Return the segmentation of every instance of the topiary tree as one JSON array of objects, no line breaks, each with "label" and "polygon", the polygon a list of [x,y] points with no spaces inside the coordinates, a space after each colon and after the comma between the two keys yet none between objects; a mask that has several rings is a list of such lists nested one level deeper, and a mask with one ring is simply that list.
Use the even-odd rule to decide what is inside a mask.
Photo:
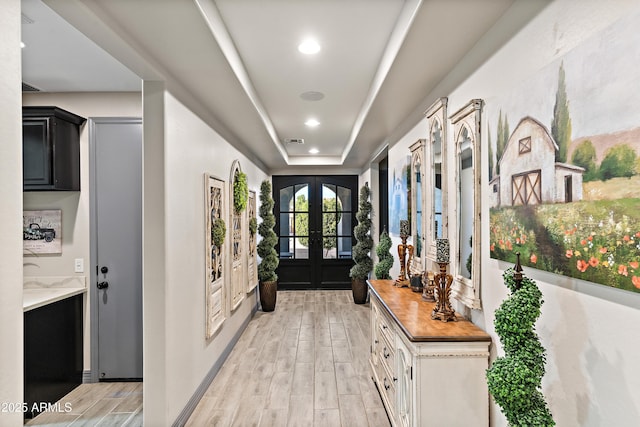
[{"label": "topiary tree", "polygon": [[350,277],[356,279],[367,279],[369,274],[373,268],[373,261],[369,254],[373,246],[373,240],[370,234],[372,223],[370,216],[372,210],[372,206],[369,200],[371,192],[367,184],[365,184],[360,191],[359,208],[356,217],[358,224],[355,228],[354,232],[357,243],[353,249],[353,259],[356,264],[350,269]]},{"label": "topiary tree", "polygon": [[392,247],[392,241],[386,229],[384,229],[380,236],[379,242],[376,248],[376,252],[379,261],[373,270],[377,279],[391,279],[389,272],[393,265],[394,260],[393,256],[390,252],[390,248]]},{"label": "topiary tree", "polygon": [[522,276],[518,253],[518,260],[515,269],[511,268],[505,271],[503,275],[505,285],[509,288],[511,294],[496,311],[494,325],[506,355],[497,358],[486,372],[489,391],[505,415],[510,427],[547,427],[556,426],[540,389],[542,378],[545,372],[546,354],[535,331],[534,325],[541,312],[542,294],[533,280]]},{"label": "topiary tree", "polygon": [[277,243],[277,237],[273,229],[275,226],[275,219],[273,212],[274,202],[271,193],[271,185],[268,180],[264,180],[261,184],[260,191],[260,202],[259,215],[262,220],[258,227],[258,232],[262,238],[257,247],[257,252],[261,259],[258,269],[258,277],[261,282],[269,282],[276,281],[278,277],[275,271],[278,266],[279,262],[278,256],[275,247]]}]

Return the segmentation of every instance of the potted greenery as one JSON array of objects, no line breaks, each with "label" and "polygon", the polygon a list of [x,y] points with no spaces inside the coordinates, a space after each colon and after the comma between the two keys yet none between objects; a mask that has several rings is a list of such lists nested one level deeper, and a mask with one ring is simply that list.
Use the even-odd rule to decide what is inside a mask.
[{"label": "potted greenery", "polygon": [[373,240],[370,234],[372,223],[370,216],[372,206],[369,200],[371,193],[367,183],[361,188],[359,198],[359,208],[356,217],[358,224],[355,228],[354,232],[357,243],[353,249],[353,258],[355,264],[350,271],[350,276],[352,279],[352,291],[355,304],[365,304],[368,292],[366,280],[373,267],[373,262],[370,256],[370,253],[373,246]]},{"label": "potted greenery", "polygon": [[392,241],[386,229],[384,229],[380,236],[379,242],[375,249],[379,262],[375,265],[374,272],[377,279],[391,279],[389,272],[393,265],[393,256],[390,252],[390,248],[392,247]]},{"label": "potted greenery", "polygon": [[248,192],[247,175],[243,172],[237,169],[234,176],[233,187],[233,192],[234,210],[238,213],[243,212],[247,205],[248,196]]},{"label": "potted greenery", "polygon": [[277,294],[277,275],[275,271],[278,266],[279,262],[278,256],[275,247],[277,243],[277,237],[274,231],[275,223],[275,218],[273,214],[274,202],[271,193],[272,192],[271,185],[269,180],[265,180],[261,183],[259,199],[260,197],[260,203],[259,214],[262,220],[258,227],[258,232],[262,238],[257,247],[257,252],[261,259],[258,269],[259,289],[260,300],[263,311],[272,311],[275,309]]},{"label": "potted greenery", "polygon": [[226,232],[226,226],[225,221],[221,218],[216,218],[213,223],[211,229],[212,240],[214,244],[217,248],[221,248],[225,238]]},{"label": "potted greenery", "polygon": [[545,351],[535,331],[534,324],[539,316],[542,303],[542,294],[533,280],[522,276],[519,253],[517,253],[517,265],[505,271],[503,275],[505,285],[509,288],[511,294],[496,311],[494,325],[503,347],[505,355],[496,359],[486,373],[489,391],[507,419],[510,427],[548,427],[556,426],[540,388],[545,369],[546,358]]}]

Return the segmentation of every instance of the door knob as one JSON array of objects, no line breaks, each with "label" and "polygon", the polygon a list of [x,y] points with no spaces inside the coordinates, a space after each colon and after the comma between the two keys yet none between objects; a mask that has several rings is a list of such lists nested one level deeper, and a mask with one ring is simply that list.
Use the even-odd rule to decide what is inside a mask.
[{"label": "door knob", "polygon": [[98,282],[97,287],[99,289],[105,289],[109,287],[109,285],[107,281],[101,281],[103,282]]}]

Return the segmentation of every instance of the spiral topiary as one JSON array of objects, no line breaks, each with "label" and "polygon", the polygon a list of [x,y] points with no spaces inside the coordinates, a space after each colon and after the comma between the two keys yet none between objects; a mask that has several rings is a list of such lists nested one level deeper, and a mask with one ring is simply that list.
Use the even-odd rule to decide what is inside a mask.
[{"label": "spiral topiary", "polygon": [[546,358],[545,351],[535,331],[535,323],[541,312],[542,294],[533,280],[523,276],[520,285],[516,279],[514,269],[510,268],[503,273],[504,283],[512,293],[495,312],[495,328],[503,347],[505,355],[497,358],[486,372],[489,390],[497,404],[501,407],[510,427],[551,427],[555,424],[540,388],[545,369]]},{"label": "spiral topiary", "polygon": [[278,277],[275,271],[279,264],[279,260],[275,247],[278,242],[277,237],[273,229],[275,226],[275,219],[273,212],[274,202],[271,193],[271,185],[268,180],[264,180],[261,184],[260,191],[260,203],[259,214],[262,220],[258,227],[258,232],[262,238],[257,247],[257,252],[261,259],[258,269],[258,277],[261,282],[269,282],[276,281]]},{"label": "spiral topiary", "polygon": [[367,279],[369,274],[373,268],[373,262],[369,254],[373,246],[373,240],[370,234],[372,223],[370,216],[372,206],[369,200],[371,192],[367,184],[360,189],[359,204],[359,208],[356,217],[358,224],[355,228],[354,232],[357,243],[353,249],[353,259],[356,264],[350,269],[350,277],[357,279]]},{"label": "spiral topiary", "polygon": [[393,256],[390,252],[390,248],[392,247],[392,241],[386,229],[381,233],[379,242],[376,248],[376,252],[379,261],[374,270],[377,279],[391,279],[389,272],[393,265],[394,260]]}]

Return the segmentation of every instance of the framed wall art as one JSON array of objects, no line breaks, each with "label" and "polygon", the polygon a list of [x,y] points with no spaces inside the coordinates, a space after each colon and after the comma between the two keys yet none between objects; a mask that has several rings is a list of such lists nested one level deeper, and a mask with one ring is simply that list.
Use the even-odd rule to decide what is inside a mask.
[{"label": "framed wall art", "polygon": [[23,212],[23,255],[52,254],[62,254],[62,210],[32,210]]},{"label": "framed wall art", "polygon": [[225,296],[226,292],[225,279],[225,255],[227,243],[226,238],[227,233],[225,220],[226,216],[225,207],[225,182],[212,176],[205,174],[204,180],[205,184],[205,202],[206,280],[206,339],[211,338],[221,326],[225,319]]},{"label": "framed wall art", "polygon": [[637,30],[639,11],[620,20],[540,70],[506,94],[488,103],[489,157],[489,190],[491,197],[489,250],[491,257],[513,263],[520,251],[522,265],[640,294],[640,105],[632,95],[640,76],[637,60],[640,54],[640,34]]}]

